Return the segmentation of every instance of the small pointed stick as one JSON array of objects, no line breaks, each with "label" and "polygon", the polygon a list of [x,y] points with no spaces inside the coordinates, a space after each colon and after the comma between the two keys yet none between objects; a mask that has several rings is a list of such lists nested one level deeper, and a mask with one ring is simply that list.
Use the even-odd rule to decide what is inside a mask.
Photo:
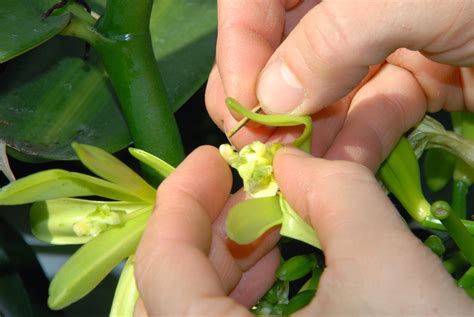
[{"label": "small pointed stick", "polygon": [[[230,140],[232,136],[233,136],[243,127],[251,120],[245,116],[243,119],[239,121],[237,125],[226,133],[227,138]],[[255,113],[259,113],[261,110],[261,106],[254,107],[251,111]]]}]

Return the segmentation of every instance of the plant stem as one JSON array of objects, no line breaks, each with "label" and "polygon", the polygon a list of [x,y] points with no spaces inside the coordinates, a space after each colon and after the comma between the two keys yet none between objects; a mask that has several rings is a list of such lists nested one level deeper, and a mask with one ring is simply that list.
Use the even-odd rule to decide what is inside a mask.
[{"label": "plant stem", "polygon": [[457,273],[465,269],[469,264],[464,257],[461,252],[457,252],[448,259],[444,261],[443,260],[443,265],[448,272],[448,273],[453,274]]},{"label": "plant stem", "polygon": [[472,267],[459,279],[458,284],[460,287],[464,288],[468,295],[472,298],[474,298],[474,267]]},{"label": "plant stem", "polygon": [[[422,226],[429,229],[439,230],[446,231],[446,228],[445,228],[440,220],[435,218],[431,216],[427,216],[421,223]],[[474,221],[466,220],[461,220],[461,222],[465,227],[470,234],[474,236]]]},{"label": "plant stem", "polygon": [[452,196],[452,200],[451,205],[454,210],[458,216],[462,219],[466,219],[467,211],[467,195],[469,188],[469,184],[461,180],[453,180]]},{"label": "plant stem", "polygon": [[[94,46],[101,56],[116,92],[129,127],[132,138],[136,146],[161,158],[172,165],[176,165],[185,157],[177,125],[169,105],[166,91],[159,74],[153,52],[149,28],[149,24],[153,0],[137,0],[132,2],[124,0],[108,0],[104,16],[100,19],[96,27],[98,32],[114,42],[98,43]],[[149,170],[146,176],[156,175]]]},{"label": "plant stem", "polygon": [[434,217],[440,220],[446,229],[449,234],[455,242],[464,256],[469,262],[472,266],[474,263],[474,238],[470,234],[451,207],[447,202],[442,201],[438,201],[432,204],[431,211]]}]

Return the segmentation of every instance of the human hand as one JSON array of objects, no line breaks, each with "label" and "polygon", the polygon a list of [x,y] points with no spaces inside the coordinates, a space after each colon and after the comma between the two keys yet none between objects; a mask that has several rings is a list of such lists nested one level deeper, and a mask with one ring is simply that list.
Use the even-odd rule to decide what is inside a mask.
[{"label": "human hand", "polygon": [[135,273],[137,284],[141,298],[137,304],[134,316],[184,316],[188,315],[221,316],[245,315],[250,307],[270,288],[274,280],[274,273],[280,262],[279,252],[275,245],[279,238],[276,233],[268,235],[254,244],[243,249],[227,241],[224,228],[226,211],[243,196],[236,194],[229,198],[232,180],[229,168],[216,149],[209,147],[201,147],[188,156],[185,160],[161,185],[158,190],[155,209],[150,218],[145,232],[136,254]]},{"label": "human hand", "polygon": [[[224,130],[230,130],[237,122],[224,105],[225,96],[232,96],[251,108],[260,103],[266,113],[285,112],[300,114],[316,113],[313,117],[315,124],[313,154],[332,159],[345,159],[361,163],[375,171],[397,142],[401,134],[418,122],[427,111],[436,111],[442,108],[449,111],[474,110],[474,19],[474,4],[471,0],[443,1],[394,1],[390,0],[372,1],[325,1],[317,5],[317,1],[224,1],[219,1],[219,34],[217,48],[217,64],[209,78],[206,101],[211,118]],[[267,140],[270,136],[281,140],[287,130],[275,133],[270,129],[260,127],[241,131],[233,140],[239,147],[257,138]],[[290,79],[290,85],[285,84],[282,78]]]},{"label": "human hand", "polygon": [[[473,314],[473,304],[443,268],[439,259],[411,234],[369,170],[355,163],[332,161],[312,158],[299,151],[290,148],[278,151],[274,162],[275,175],[287,200],[297,210],[316,228],[325,252],[326,268],[322,275],[316,296],[310,305],[294,316],[317,315],[429,315],[438,316]],[[279,259],[278,252],[273,247],[277,241],[268,238],[245,259],[234,259],[223,242],[222,229],[223,214],[219,214],[226,201],[230,186],[230,173],[215,149],[201,148],[196,151],[160,186],[156,207],[137,252],[135,265],[136,279],[141,298],[135,315],[142,316],[180,315],[225,316],[252,316],[247,309],[271,286]],[[198,171],[206,171],[205,177],[196,177]]]},{"label": "human hand", "polygon": [[292,148],[284,148],[277,152],[274,161],[275,176],[280,189],[291,206],[309,223],[315,228],[324,251],[326,266],[321,276],[315,298],[307,307],[300,311],[301,316],[471,316],[474,312],[474,303],[456,284],[454,279],[447,273],[438,257],[410,232],[408,227],[382,189],[371,171],[360,164],[344,161],[333,161],[315,158],[299,150]]}]

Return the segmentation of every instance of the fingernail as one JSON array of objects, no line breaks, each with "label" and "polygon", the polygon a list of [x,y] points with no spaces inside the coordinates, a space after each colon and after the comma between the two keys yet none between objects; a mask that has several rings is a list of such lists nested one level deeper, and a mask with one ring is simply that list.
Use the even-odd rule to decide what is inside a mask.
[{"label": "fingernail", "polygon": [[283,147],[277,151],[278,155],[289,155],[303,158],[307,157],[311,157],[311,155],[293,146],[285,146]]},{"label": "fingernail", "polygon": [[265,111],[271,113],[287,113],[291,112],[303,102],[304,96],[304,89],[300,82],[287,65],[281,60],[279,59],[266,67],[260,77],[257,90],[257,95],[260,103]]}]

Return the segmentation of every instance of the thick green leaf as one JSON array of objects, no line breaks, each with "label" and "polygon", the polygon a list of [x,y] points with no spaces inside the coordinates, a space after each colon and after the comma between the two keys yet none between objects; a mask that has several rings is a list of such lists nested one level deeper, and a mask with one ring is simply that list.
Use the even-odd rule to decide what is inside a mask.
[{"label": "thick green leaf", "polygon": [[111,182],[124,187],[130,192],[150,203],[154,203],[156,191],[144,179],[115,157],[107,152],[97,147],[83,144],[73,143],[73,147],[81,162],[90,170],[99,176]]},{"label": "thick green leaf", "polygon": [[84,245],[77,251],[70,258],[61,268],[55,276],[50,285],[48,304],[52,309],[60,309],[78,300],[87,294],[122,260],[134,253],[142,235],[150,213],[144,213],[129,221],[122,227],[105,232]]},{"label": "thick green leaf", "polygon": [[155,56],[158,62],[158,66],[166,88],[172,109],[177,110],[200,86],[207,78],[214,60],[217,20],[217,12],[216,1],[212,0],[155,0],[151,18],[150,28]]},{"label": "thick green leaf", "polygon": [[60,32],[69,23],[70,15],[53,16],[43,21],[41,17],[43,12],[40,8],[36,6],[34,2],[27,0],[3,0],[0,6],[0,25],[2,26],[0,30],[0,63],[5,62],[41,44]]},{"label": "thick green leaf", "polygon": [[30,215],[30,221],[32,232],[37,239],[53,244],[82,244],[87,242],[93,238],[89,236],[78,236],[73,229],[73,225],[82,220],[89,214],[93,212],[100,207],[107,206],[112,211],[130,213],[148,207],[151,209],[151,206],[141,203],[135,203],[118,201],[97,201],[68,198],[62,199],[55,199],[34,203],[31,208]]},{"label": "thick green leaf", "polygon": [[83,44],[78,40],[58,37],[10,62],[5,72],[0,75],[0,134],[10,147],[29,156],[50,159],[75,159],[76,155],[70,145],[73,141],[95,145],[111,152],[117,151],[131,143],[127,127],[115,100],[103,67],[97,57],[93,54],[88,62],[82,61]]},{"label": "thick green leaf", "polygon": [[50,170],[39,172],[18,180],[0,189],[0,205],[13,205],[24,204],[51,199],[84,196],[98,196],[111,199],[138,202],[144,202],[141,198],[131,193],[125,188],[101,179],[87,175],[58,169]]},{"label": "thick green leaf", "polygon": [[282,225],[280,232],[281,235],[301,241],[309,244],[317,248],[321,249],[321,245],[316,233],[314,229],[301,218],[291,207],[280,193],[279,198],[281,210],[283,214]]},{"label": "thick green leaf", "polygon": [[269,229],[282,223],[282,214],[278,196],[274,196],[272,197],[256,198],[242,201],[230,209],[226,222],[226,231],[229,238],[239,244],[247,244],[251,243],[257,239]]},{"label": "thick green leaf", "polygon": [[450,153],[442,149],[433,148],[435,149],[429,149],[425,157],[423,166],[426,182],[429,189],[434,192],[437,192],[443,189],[451,179],[453,174],[455,163],[456,157]]},{"label": "thick green leaf", "polygon": [[[82,61],[83,44],[77,39],[58,38],[54,39],[34,50],[11,61],[6,70],[0,76],[0,134],[9,146],[30,156],[51,159],[74,159],[75,155],[69,145],[73,141],[95,145],[111,152],[124,148],[131,143],[128,130],[102,65],[93,51],[90,60],[86,62]],[[181,0],[177,1],[159,0],[152,11],[151,27],[154,50],[171,105],[175,111],[186,101],[205,80],[214,60],[216,17],[216,3],[211,0]],[[38,0],[45,8],[45,2],[51,3],[55,1]]]}]

